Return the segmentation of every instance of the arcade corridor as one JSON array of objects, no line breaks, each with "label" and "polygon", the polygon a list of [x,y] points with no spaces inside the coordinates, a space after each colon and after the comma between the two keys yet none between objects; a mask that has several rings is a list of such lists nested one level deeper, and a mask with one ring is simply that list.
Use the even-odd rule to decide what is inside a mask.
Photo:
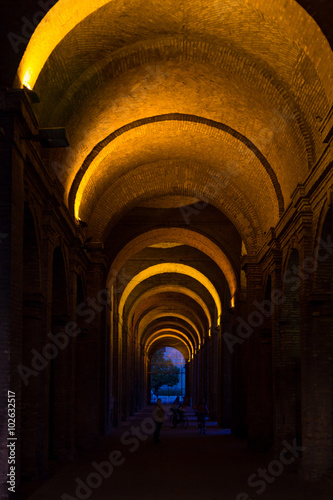
[{"label": "arcade corridor", "polygon": [[[115,466],[115,480],[97,487],[90,498],[107,499],[111,482],[115,498],[248,499],[260,494],[263,499],[332,497],[333,443],[333,6],[331,0],[4,0],[0,30],[6,42],[0,56],[0,206],[1,423],[1,499],[30,499],[79,500],[70,485],[77,470],[83,473],[108,450],[115,448],[124,430],[150,413],[152,357],[161,348],[176,348],[184,361],[181,388],[191,414],[190,404],[206,398],[212,424],[207,436],[197,436],[194,420],[185,432],[164,427],[165,443],[154,449],[149,436],[121,467]],[[268,463],[276,478],[261,494],[247,486],[248,477]],[[122,497],[124,484],[139,491],[130,490]],[[298,450],[289,467],[291,449]],[[197,449],[207,458],[198,462]]]}]

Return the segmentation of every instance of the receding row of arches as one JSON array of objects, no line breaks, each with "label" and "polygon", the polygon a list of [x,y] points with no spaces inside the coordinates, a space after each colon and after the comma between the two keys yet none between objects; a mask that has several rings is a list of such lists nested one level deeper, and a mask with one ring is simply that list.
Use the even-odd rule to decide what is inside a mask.
[{"label": "receding row of arches", "polygon": [[19,49],[1,51],[0,128],[1,184],[0,281],[7,294],[0,302],[5,389],[17,393],[20,468],[23,478],[45,477],[57,461],[71,460],[78,452],[95,447],[98,440],[150,402],[149,376],[152,357],[157,349],[176,347],[185,359],[185,395],[193,401],[203,396],[208,401],[212,419],[259,450],[272,448],[277,457],[286,440],[301,445],[300,470],[311,479],[319,479],[333,466],[332,377],[333,334],[332,329],[332,142],[333,56],[330,44],[332,34],[326,23],[329,1],[299,0],[184,0],[180,6],[177,0],[75,0],[39,1],[43,17],[32,2],[25,0],[5,21],[14,20],[7,41],[20,40],[13,32],[33,20],[35,30]]},{"label": "receding row of arches", "polygon": [[[205,395],[212,410],[212,417],[238,435],[247,436],[253,445],[266,448],[294,438],[301,444],[307,431],[304,427],[305,398],[304,375],[310,355],[302,339],[304,323],[310,321],[309,332],[316,332],[308,341],[316,344],[320,362],[314,356],[310,365],[324,379],[332,377],[332,364],[326,332],[331,326],[331,313],[326,297],[333,292],[324,278],[332,272],[332,257],[329,245],[332,226],[332,207],[327,211],[322,224],[322,230],[311,260],[302,266],[301,247],[291,249],[279,267],[267,268],[265,281],[255,293],[254,271],[246,265],[244,269],[247,278],[246,289],[241,291],[241,273],[233,262],[225,263],[225,254],[221,250],[222,263],[192,245],[181,245],[175,241],[176,228],[171,228],[168,242],[168,228],[149,232],[135,238],[133,252],[128,252],[128,243],[118,254],[109,268],[97,264],[91,269],[72,264],[65,245],[56,239],[53,245],[38,235],[38,227],[29,205],[25,203],[24,220],[24,271],[22,365],[33,372],[21,370],[22,383],[22,477],[34,477],[45,474],[51,461],[67,459],[77,451],[91,447],[96,443],[97,436],[126,419],[149,402],[149,365],[152,355],[161,347],[177,347],[186,360],[186,395],[194,399]],[[316,396],[321,403],[320,414],[331,420],[331,398],[333,389],[323,385]],[[310,286],[313,292],[306,308],[302,308],[301,295],[304,286]],[[202,278],[195,279],[200,268],[212,280],[217,296]],[[185,258],[194,268],[177,262],[176,255]],[[220,269],[236,269],[231,280]],[[274,303],[272,294],[280,291],[283,299]],[[325,453],[330,456],[332,443],[328,442]],[[232,296],[228,283],[236,284]],[[165,264],[154,264],[164,256]],[[217,243],[213,241],[210,250],[216,249]],[[245,290],[252,301],[245,301]],[[49,281],[42,275],[49,272]],[[145,237],[150,244],[144,248]],[[241,331],[250,334],[239,337]],[[152,234],[159,235],[154,241]]]}]

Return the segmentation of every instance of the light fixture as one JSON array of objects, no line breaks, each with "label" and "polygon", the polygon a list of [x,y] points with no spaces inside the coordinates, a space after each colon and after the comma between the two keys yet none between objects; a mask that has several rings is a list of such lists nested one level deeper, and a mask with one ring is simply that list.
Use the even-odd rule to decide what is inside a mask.
[{"label": "light fixture", "polygon": [[24,90],[28,96],[31,102],[31,103],[35,104],[36,103],[40,103],[40,100],[38,95],[36,92],[29,88],[25,85],[23,85]]},{"label": "light fixture", "polygon": [[43,129],[39,129],[38,137],[41,145],[45,148],[61,148],[70,147],[66,136],[66,132],[65,128],[45,128]]},{"label": "light fixture", "polygon": [[78,219],[78,223],[80,227],[84,229],[85,228],[89,225],[88,224],[82,220],[80,219]]}]

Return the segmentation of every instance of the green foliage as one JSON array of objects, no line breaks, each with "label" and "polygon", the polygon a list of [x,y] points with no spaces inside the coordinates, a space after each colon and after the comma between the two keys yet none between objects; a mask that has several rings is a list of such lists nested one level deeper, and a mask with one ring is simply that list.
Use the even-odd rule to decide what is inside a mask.
[{"label": "green foliage", "polygon": [[153,393],[158,397],[159,389],[163,386],[172,387],[178,384],[179,380],[180,369],[174,365],[171,359],[164,357],[165,352],[165,347],[157,351],[153,356],[151,362],[151,369],[152,373],[151,386]]}]

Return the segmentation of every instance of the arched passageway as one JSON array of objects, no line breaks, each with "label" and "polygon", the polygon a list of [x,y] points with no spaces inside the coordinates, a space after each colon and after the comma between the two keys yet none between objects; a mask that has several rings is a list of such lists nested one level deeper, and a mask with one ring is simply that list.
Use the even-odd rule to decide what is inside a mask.
[{"label": "arched passageway", "polygon": [[131,0],[60,0],[47,2],[19,2],[6,19],[14,27],[5,36],[14,53],[1,52],[0,129],[2,224],[0,228],[1,279],[5,297],[0,303],[3,326],[4,395],[13,390],[20,403],[16,422],[20,437],[17,481],[44,478],[54,467],[96,447],[99,439],[129,423],[151,401],[151,358],[157,349],[177,348],[184,359],[184,395],[187,402],[205,398],[217,429],[227,428],[251,448],[279,457],[286,441],[303,447],[296,465],[303,478],[317,481],[331,474],[333,446],[332,413],[332,244],[333,36],[329,1],[296,0],[183,0]]}]

